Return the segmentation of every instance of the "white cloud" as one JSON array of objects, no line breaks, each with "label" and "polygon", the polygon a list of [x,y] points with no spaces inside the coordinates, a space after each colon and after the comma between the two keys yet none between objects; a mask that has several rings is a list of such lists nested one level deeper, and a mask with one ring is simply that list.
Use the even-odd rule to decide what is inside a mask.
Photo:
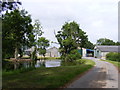
[{"label": "white cloud", "polygon": [[56,40],[54,36],[54,30],[58,31],[59,30],[60,30],[62,25],[67,21],[76,21],[85,32],[87,32],[88,35],[90,40],[91,41],[95,43],[97,39],[104,37],[116,40],[118,39],[118,18],[118,7],[117,9],[118,4],[118,0],[34,0],[22,0],[22,4],[25,9],[31,14],[33,19],[39,19],[43,27],[44,35],[45,36],[49,39],[53,41],[57,41]]}]

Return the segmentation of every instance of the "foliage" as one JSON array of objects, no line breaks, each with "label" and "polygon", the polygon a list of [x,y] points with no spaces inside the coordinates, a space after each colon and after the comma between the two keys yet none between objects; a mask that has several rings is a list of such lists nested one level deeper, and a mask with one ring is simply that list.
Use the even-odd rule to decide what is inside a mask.
[{"label": "foliage", "polygon": [[13,10],[19,7],[17,6],[22,4],[22,3],[18,1],[20,0],[14,1],[16,0],[0,0],[0,4],[2,7],[0,10],[0,14],[2,11],[9,10]]},{"label": "foliage", "polygon": [[115,45],[115,42],[112,40],[104,38],[99,38],[101,39],[97,40],[97,45]]},{"label": "foliage", "polygon": [[38,40],[38,46],[39,54],[42,54],[45,58],[46,48],[49,47],[50,43],[49,45],[49,40],[48,40],[44,37],[40,37]]},{"label": "foliage", "polygon": [[72,62],[74,60],[80,59],[81,57],[81,56],[78,51],[79,50],[74,50],[70,51],[70,53],[64,57],[63,58],[64,60],[68,62]]},{"label": "foliage", "polygon": [[95,45],[89,41],[87,41],[84,47],[85,48],[90,49],[94,49]]},{"label": "foliage", "polygon": [[42,27],[39,20],[37,19],[36,18],[34,25],[33,24],[34,29],[33,27],[33,32],[35,36],[36,41],[37,43],[38,37],[39,36],[41,36],[43,34],[42,29]]},{"label": "foliage", "polygon": [[38,36],[41,36],[43,34],[42,29],[42,27],[39,20],[37,19],[36,19],[34,24],[33,27],[33,33],[35,36],[35,42],[33,42],[34,50],[31,55],[31,59],[33,60],[37,59],[37,55],[38,47]]},{"label": "foliage", "polygon": [[38,59],[37,58],[37,54],[36,56],[37,51],[37,47],[35,46],[34,50],[31,55],[31,59],[34,60]]},{"label": "foliage", "polygon": [[116,42],[116,45],[120,45],[120,42]]},{"label": "foliage", "polygon": [[120,53],[111,52],[107,54],[106,57],[107,60],[117,61],[120,62]]},{"label": "foliage", "polygon": [[3,28],[2,35],[2,39],[3,43],[2,44],[3,48],[2,46],[3,54],[3,58],[9,58],[7,57],[15,54],[15,58],[17,58],[19,50],[21,49],[22,51],[22,47],[25,46],[30,46],[28,47],[32,46],[32,44],[34,41],[34,36],[32,31],[33,29],[33,27],[31,23],[32,21],[30,15],[28,15],[28,12],[24,10],[18,11],[20,10],[16,10],[12,11],[10,13],[6,12],[7,13],[3,16],[2,21],[2,30]]},{"label": "foliage", "polygon": [[80,29],[78,24],[77,23],[73,21],[73,22],[68,23],[67,21],[62,27],[61,31],[58,31],[58,35],[57,33],[56,37],[60,45],[60,51],[62,59],[65,59],[65,61],[72,61],[77,59],[79,59],[74,57],[77,56],[79,57],[77,52],[75,52],[72,56],[72,52],[78,48],[79,47],[85,47],[85,45],[88,40],[86,33]]},{"label": "foliage", "polygon": [[46,50],[42,48],[39,48],[39,54],[45,56]]},{"label": "foliage", "polygon": [[64,62],[64,61],[60,64],[63,66],[71,66],[84,64],[88,61],[85,59],[79,59],[77,60],[76,60],[72,62]]}]

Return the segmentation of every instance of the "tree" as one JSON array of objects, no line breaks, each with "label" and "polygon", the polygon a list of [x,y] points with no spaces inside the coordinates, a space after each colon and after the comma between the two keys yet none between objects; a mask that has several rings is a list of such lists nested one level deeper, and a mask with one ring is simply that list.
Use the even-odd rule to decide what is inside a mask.
[{"label": "tree", "polygon": [[33,47],[34,45],[34,50],[31,55],[31,59],[34,60],[37,58],[37,53],[36,55],[38,48],[38,37],[39,37],[43,34],[42,29],[42,27],[39,20],[37,19],[36,18],[34,25],[33,24],[34,29],[33,27],[33,33],[35,36],[35,42],[32,44],[34,44]]},{"label": "tree", "polygon": [[14,51],[15,58],[18,58],[18,52],[19,52],[18,50],[22,48],[20,47],[27,46],[31,46],[31,42],[34,42],[34,37],[32,29],[33,31],[33,27],[31,23],[32,21],[30,15],[27,14],[29,13],[24,10],[19,11],[19,10],[16,9],[16,10],[9,12],[11,13],[6,12],[6,13],[2,19],[3,19],[2,22],[3,20],[2,26],[3,30],[2,35],[2,39],[3,43],[2,44],[3,48],[3,52],[4,56],[3,54],[4,57],[7,52],[9,55],[11,52],[12,56]]},{"label": "tree", "polygon": [[120,45],[120,42],[116,42],[115,46],[116,45]]},{"label": "tree", "polygon": [[38,39],[38,36],[41,36],[43,34],[42,29],[42,27],[39,20],[37,19],[36,18],[34,26],[32,27],[34,27],[33,31],[37,42]]},{"label": "tree", "polygon": [[17,6],[22,4],[22,3],[18,1],[20,0],[14,1],[16,0],[0,0],[0,5],[2,6],[0,10],[0,14],[2,11],[10,10],[14,10],[19,7]]},{"label": "tree", "polygon": [[88,49],[94,49],[95,45],[89,41],[87,41],[84,47]]},{"label": "tree", "polygon": [[42,54],[45,58],[46,48],[49,47],[50,43],[49,45],[49,40],[48,40],[44,37],[40,37],[38,40],[38,46],[39,54]]},{"label": "tree", "polygon": [[105,38],[99,38],[101,39],[97,40],[97,45],[115,45],[115,42],[112,40]]},{"label": "tree", "polygon": [[[85,46],[86,41],[88,40],[87,37],[86,33],[80,29],[78,24],[77,23],[73,21],[73,22],[68,23],[67,21],[62,27],[61,31],[58,31],[58,35],[57,33],[56,37],[60,45],[60,51],[62,59],[66,60],[67,61],[73,61],[74,59],[75,58],[69,59],[71,58],[65,58],[69,56],[70,57],[71,52],[74,51],[79,47],[81,47],[81,48]],[[77,52],[74,54],[79,55],[77,53],[79,52]],[[77,59],[76,57],[75,59]]]}]

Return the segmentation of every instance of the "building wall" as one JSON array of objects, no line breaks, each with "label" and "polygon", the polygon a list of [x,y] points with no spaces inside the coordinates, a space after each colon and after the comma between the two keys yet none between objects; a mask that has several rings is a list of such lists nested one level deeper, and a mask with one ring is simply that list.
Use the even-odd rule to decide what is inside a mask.
[{"label": "building wall", "polygon": [[106,57],[106,54],[110,53],[108,52],[103,52],[98,49],[95,49],[94,52],[94,57],[104,59],[105,61]]},{"label": "building wall", "polygon": [[86,57],[86,49],[85,48],[81,48],[83,49],[82,52],[83,53],[82,56],[85,57]]},{"label": "building wall", "polygon": [[97,49],[95,49],[94,52],[94,57],[99,58],[101,58],[101,51]]},{"label": "building wall", "polygon": [[57,48],[51,48],[47,50],[46,56],[49,57],[60,57],[60,54]]},{"label": "building wall", "polygon": [[105,59],[104,60],[106,59],[106,54],[110,53],[108,52],[101,52],[101,59]]}]

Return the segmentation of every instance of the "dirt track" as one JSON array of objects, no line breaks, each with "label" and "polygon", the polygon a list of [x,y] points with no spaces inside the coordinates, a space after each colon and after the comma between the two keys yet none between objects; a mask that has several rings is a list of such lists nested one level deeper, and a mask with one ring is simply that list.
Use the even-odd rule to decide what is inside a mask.
[{"label": "dirt track", "polygon": [[95,61],[96,65],[94,68],[80,78],[69,85],[67,88],[118,88],[118,71],[116,67],[110,63],[104,61],[100,61],[99,59],[89,57],[89,58],[86,59],[90,59],[94,61]]}]

